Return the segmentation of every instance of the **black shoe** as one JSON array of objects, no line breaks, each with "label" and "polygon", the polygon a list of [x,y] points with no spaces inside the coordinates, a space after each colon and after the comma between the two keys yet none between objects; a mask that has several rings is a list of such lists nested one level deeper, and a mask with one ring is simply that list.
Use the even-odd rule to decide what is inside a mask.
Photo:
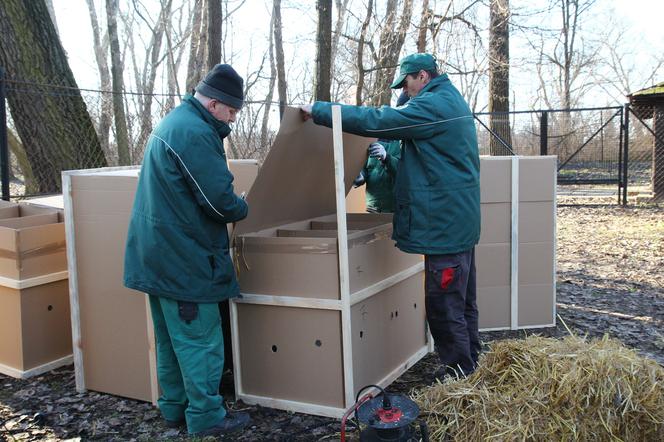
[{"label": "black shoe", "polygon": [[174,429],[186,427],[186,422],[184,419],[175,421],[164,419],[164,425],[168,428]]},{"label": "black shoe", "polygon": [[197,437],[212,436],[218,436],[235,432],[240,431],[247,425],[250,420],[248,413],[240,412],[228,412],[223,420],[216,426],[191,435]]}]

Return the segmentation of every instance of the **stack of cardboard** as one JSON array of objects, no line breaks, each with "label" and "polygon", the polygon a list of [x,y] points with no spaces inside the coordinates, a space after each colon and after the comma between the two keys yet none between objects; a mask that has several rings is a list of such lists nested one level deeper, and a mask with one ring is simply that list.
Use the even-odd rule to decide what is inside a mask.
[{"label": "stack of cardboard", "polygon": [[41,206],[3,202],[0,206],[0,373],[19,378],[27,378],[70,363],[72,359],[70,313],[68,295],[68,281],[63,214],[61,210]]}]

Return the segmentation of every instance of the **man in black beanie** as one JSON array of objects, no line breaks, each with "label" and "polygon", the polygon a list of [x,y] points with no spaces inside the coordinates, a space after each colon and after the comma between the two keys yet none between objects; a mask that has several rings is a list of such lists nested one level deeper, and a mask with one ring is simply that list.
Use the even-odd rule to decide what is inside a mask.
[{"label": "man in black beanie", "polygon": [[231,131],[230,125],[243,104],[243,80],[230,65],[220,64],[215,66],[197,86],[194,96],[189,95],[159,123],[149,138],[142,166],[129,227],[125,256],[124,285],[149,296],[156,341],[158,378],[162,394],[157,402],[168,427],[186,426],[190,435],[197,436],[220,435],[242,430],[250,420],[247,413],[227,411],[218,392],[224,361],[224,346],[218,302],[240,295],[239,288],[229,254],[229,241],[226,225],[245,218],[248,210],[246,202],[234,193],[232,175],[227,166],[223,140]]}]

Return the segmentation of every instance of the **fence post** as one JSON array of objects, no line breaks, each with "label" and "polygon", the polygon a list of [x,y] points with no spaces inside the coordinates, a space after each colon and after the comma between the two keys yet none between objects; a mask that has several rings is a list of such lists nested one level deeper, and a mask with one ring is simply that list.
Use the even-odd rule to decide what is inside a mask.
[{"label": "fence post", "polygon": [[623,178],[624,182],[623,193],[623,199],[622,204],[627,205],[628,174],[629,148],[629,111],[629,103],[624,104],[624,113],[625,119],[624,134],[623,153],[624,151],[623,168]]},{"label": "fence post", "polygon": [[624,180],[622,175],[623,159],[624,154],[623,151],[624,131],[625,119],[626,118],[625,111],[624,107],[620,109],[621,117],[620,116],[619,136],[619,141],[618,164],[618,199],[617,203],[621,205],[622,197],[622,193],[624,184]]},{"label": "fence post", "polygon": [[9,163],[8,142],[7,129],[6,106],[5,97],[6,99],[5,86],[5,76],[3,68],[0,66],[0,167],[1,185],[2,199],[8,202],[10,198],[9,183]]},{"label": "fence post", "polygon": [[548,111],[542,111],[540,122],[540,155],[544,156],[548,154]]}]

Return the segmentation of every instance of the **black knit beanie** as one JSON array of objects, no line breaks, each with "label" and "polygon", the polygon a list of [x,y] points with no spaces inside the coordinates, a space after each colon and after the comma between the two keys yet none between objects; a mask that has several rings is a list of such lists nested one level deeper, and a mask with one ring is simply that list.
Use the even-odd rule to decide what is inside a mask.
[{"label": "black knit beanie", "polygon": [[217,64],[196,87],[196,91],[207,97],[215,99],[234,108],[239,109],[243,106],[244,102],[243,89],[243,79],[229,64]]}]

